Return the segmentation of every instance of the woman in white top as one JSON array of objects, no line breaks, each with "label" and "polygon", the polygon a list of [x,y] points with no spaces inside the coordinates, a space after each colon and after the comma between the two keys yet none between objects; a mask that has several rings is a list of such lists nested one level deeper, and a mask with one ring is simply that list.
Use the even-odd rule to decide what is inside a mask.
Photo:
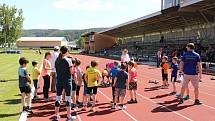
[{"label": "woman in white top", "polygon": [[122,52],[121,58],[121,62],[129,62],[130,60],[129,53],[128,55],[128,50],[126,49],[125,48]]}]

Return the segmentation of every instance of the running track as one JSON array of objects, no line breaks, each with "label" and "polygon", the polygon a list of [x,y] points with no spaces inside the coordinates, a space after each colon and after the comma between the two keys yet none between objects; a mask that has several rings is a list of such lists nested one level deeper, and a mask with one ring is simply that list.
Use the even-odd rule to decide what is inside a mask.
[{"label": "running track", "polygon": [[[182,105],[177,106],[177,99],[173,96],[168,95],[171,91],[171,85],[169,89],[160,89],[159,85],[151,84],[148,83],[148,80],[160,80],[160,69],[154,68],[153,66],[143,65],[138,65],[138,74],[139,78],[138,87],[138,96],[137,96],[139,103],[137,104],[126,105],[127,109],[123,111],[117,109],[112,111],[110,102],[112,98],[111,93],[111,88],[99,88],[99,91],[97,97],[99,101],[97,105],[97,112],[95,113],[87,111],[81,111],[81,109],[77,109],[78,118],[77,116],[77,121],[113,121],[215,121],[215,81],[210,80],[210,76],[206,75],[203,75],[203,81],[200,86],[200,98],[204,105],[197,106],[193,105],[193,91],[192,86],[190,89],[191,99],[187,101]],[[50,94],[52,100],[46,104],[43,100],[38,101],[38,102],[33,104],[33,110],[34,114],[28,117],[28,121],[48,121],[52,119],[54,115],[54,106],[55,94]],[[95,57],[80,55],[73,55],[82,61],[82,68],[84,69],[89,64],[91,60],[96,60],[99,64],[99,68],[102,70],[107,62],[113,62],[113,60],[106,59]],[[66,109],[62,105],[61,112],[62,121],[65,121],[66,117]],[[180,83],[177,86],[178,91],[180,88]],[[129,99],[128,93],[125,102]],[[40,88],[40,92],[43,90]],[[42,82],[41,80],[41,85],[43,85]],[[42,95],[39,96],[42,97]]]}]

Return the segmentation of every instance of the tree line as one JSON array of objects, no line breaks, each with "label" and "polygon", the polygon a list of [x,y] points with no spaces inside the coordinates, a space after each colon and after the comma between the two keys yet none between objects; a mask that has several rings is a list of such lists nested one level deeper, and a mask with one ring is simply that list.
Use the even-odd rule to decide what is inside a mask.
[{"label": "tree line", "polygon": [[24,19],[23,17],[23,13],[22,9],[18,9],[14,6],[9,6],[5,4],[0,4],[0,46],[2,47],[6,47],[6,46],[10,47],[13,43],[15,43],[17,39],[21,37],[23,28],[23,23]]}]

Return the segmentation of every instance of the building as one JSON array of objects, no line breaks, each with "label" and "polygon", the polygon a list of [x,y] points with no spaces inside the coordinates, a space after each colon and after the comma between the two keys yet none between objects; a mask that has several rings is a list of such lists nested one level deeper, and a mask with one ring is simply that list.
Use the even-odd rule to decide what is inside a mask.
[{"label": "building", "polygon": [[16,45],[17,47],[22,48],[53,48],[55,46],[61,46],[65,45],[68,46],[68,42],[65,37],[21,37],[21,38],[17,40]]},{"label": "building", "polygon": [[105,35],[116,38],[117,44],[110,48],[105,48],[105,51],[99,51],[94,54],[99,55],[105,55],[105,57],[120,57],[121,51],[125,48],[129,50],[129,55],[137,60],[144,61],[156,61],[156,53],[161,47],[166,51],[167,55],[171,57],[171,53],[177,51],[180,56],[185,49],[187,43],[192,42],[196,44],[196,49],[201,56],[203,61],[212,62],[215,60],[215,56],[209,58],[205,57],[205,53],[210,53],[211,56],[215,51],[215,0],[161,0],[161,10],[151,14],[132,20],[110,28],[100,32],[97,34]]},{"label": "building", "polygon": [[113,37],[107,35],[101,34],[94,32],[88,32],[90,33],[83,34],[82,37],[84,40],[84,46],[85,50],[90,52],[94,52],[106,49],[107,48],[109,48],[115,45],[116,43],[116,39],[117,38]]}]

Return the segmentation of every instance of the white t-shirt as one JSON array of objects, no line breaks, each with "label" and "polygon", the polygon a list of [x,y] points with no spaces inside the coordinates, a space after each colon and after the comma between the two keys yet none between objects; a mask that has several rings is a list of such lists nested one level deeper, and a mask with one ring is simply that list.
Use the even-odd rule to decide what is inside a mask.
[{"label": "white t-shirt", "polygon": [[122,53],[121,58],[121,62],[129,62],[130,60],[130,58],[128,54],[124,55]]},{"label": "white t-shirt", "polygon": [[55,63],[55,62],[59,55],[59,52],[54,51],[51,55],[51,68],[53,69],[52,72],[56,72]]}]

